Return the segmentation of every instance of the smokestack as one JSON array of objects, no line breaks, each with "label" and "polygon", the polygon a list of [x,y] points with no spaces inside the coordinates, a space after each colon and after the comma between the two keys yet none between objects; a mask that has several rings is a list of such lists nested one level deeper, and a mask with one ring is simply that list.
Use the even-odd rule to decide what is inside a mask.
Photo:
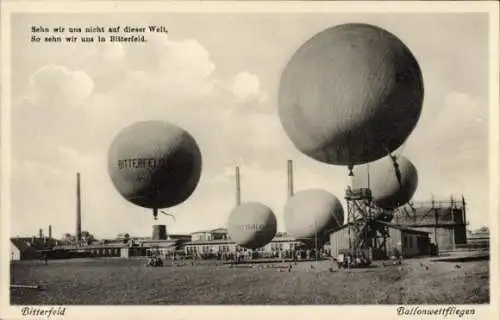
[{"label": "smokestack", "polygon": [[77,173],[77,206],[76,211],[77,209],[76,226],[76,240],[78,244],[81,240],[81,203],[80,184],[80,173]]},{"label": "smokestack", "polygon": [[240,181],[240,177],[239,168],[237,165],[236,170],[236,206],[239,206],[241,203],[241,196]]},{"label": "smokestack", "polygon": [[292,160],[288,160],[287,162],[288,172],[288,196],[289,198],[293,196],[294,192],[293,183],[293,164]]},{"label": "smokestack", "polygon": [[48,235],[49,239],[52,239],[52,228],[50,224],[48,227]]},{"label": "smokestack", "polygon": [[40,228],[39,231],[39,238],[43,238],[43,229]]},{"label": "smokestack", "polygon": [[167,230],[166,225],[153,225],[152,240],[167,240]]}]

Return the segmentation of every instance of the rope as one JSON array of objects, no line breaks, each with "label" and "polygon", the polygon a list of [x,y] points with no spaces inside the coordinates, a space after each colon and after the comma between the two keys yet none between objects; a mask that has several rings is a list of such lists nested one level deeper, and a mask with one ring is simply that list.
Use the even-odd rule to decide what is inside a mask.
[{"label": "rope", "polygon": [[392,162],[394,171],[395,174],[400,187],[402,187],[402,177],[401,172],[399,168],[399,165],[397,161],[398,160],[398,156],[391,154],[387,148],[386,150],[388,151],[388,155],[390,158]]}]

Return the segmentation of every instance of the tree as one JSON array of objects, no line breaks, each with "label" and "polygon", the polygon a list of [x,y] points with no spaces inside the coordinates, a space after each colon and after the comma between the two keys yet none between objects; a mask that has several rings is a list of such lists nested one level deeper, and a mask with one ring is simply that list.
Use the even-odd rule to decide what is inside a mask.
[{"label": "tree", "polygon": [[75,241],[75,237],[69,233],[65,233],[62,238],[63,239],[61,239],[63,243],[69,245],[69,244],[73,244]]},{"label": "tree", "polygon": [[120,240],[124,242],[122,243],[128,243],[128,242],[130,239],[130,235],[127,233],[121,233],[117,235],[117,240]]},{"label": "tree", "polygon": [[482,227],[476,230],[476,233],[489,233],[489,228],[485,226]]},{"label": "tree", "polygon": [[95,239],[95,238],[90,232],[86,231],[82,231],[81,234],[81,240],[88,245],[92,243]]}]

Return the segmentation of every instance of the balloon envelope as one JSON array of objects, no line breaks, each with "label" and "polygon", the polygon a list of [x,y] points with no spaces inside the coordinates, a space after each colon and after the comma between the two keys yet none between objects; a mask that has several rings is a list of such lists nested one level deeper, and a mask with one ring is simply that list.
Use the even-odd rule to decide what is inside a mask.
[{"label": "balloon envelope", "polygon": [[322,31],[303,44],[294,54],[282,73],[279,90],[279,113],[282,125],[288,136],[299,150],[310,157],[325,163],[337,165],[352,165],[370,162],[378,159],[397,149],[407,138],[414,129],[421,114],[424,92],[422,74],[418,63],[411,52],[399,38],[383,29],[371,25],[350,23],[341,25]]},{"label": "balloon envelope", "polygon": [[250,249],[254,249],[262,247],[269,243],[273,239],[276,234],[277,228],[277,221],[275,216],[271,209],[260,203],[250,202],[248,203],[244,203],[236,207],[231,213],[228,220],[228,233],[233,241],[242,247]]},{"label": "balloon envelope", "polygon": [[113,183],[118,192],[126,199],[136,205],[147,208],[165,208],[177,205],[189,198],[196,188],[200,178],[202,165],[201,152],[193,137],[186,131],[179,127],[169,123],[158,121],[146,121],[132,124],[121,131],[114,139],[109,149],[108,160],[108,172]]},{"label": "balloon envelope", "polygon": [[297,192],[288,200],[284,210],[284,220],[287,233],[298,239],[310,239],[314,240],[315,237],[323,237],[325,231],[337,228],[343,225],[344,217],[344,211],[342,205],[336,196],[326,191],[317,189],[310,189]]},{"label": "balloon envelope", "polygon": [[411,200],[417,188],[418,182],[418,174],[416,168],[411,161],[404,157],[400,156],[396,158],[397,167],[394,166],[394,162],[389,156],[369,164],[369,166],[355,167],[354,169],[353,188],[370,188],[372,193],[373,201],[378,207],[390,210],[401,206]]}]

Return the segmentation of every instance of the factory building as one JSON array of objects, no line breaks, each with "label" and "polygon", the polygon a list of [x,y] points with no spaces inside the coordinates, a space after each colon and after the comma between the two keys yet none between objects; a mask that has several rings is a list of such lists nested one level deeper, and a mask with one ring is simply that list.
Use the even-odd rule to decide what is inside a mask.
[{"label": "factory building", "polygon": [[191,234],[192,237],[191,241],[184,244],[184,251],[187,256],[210,256],[222,253],[232,254],[238,251],[249,252],[257,252],[260,257],[277,257],[293,250],[302,243],[284,233],[277,233],[271,242],[260,248],[253,250],[242,248],[232,241],[225,228],[216,228],[218,229],[198,231]]},{"label": "factory building", "polygon": [[179,251],[183,251],[184,243],[191,241],[191,235],[172,234],[168,234],[166,225],[153,225],[152,238],[132,238],[124,245],[122,247],[120,251],[120,256],[123,258],[128,258],[134,256],[142,256],[159,255],[165,257],[174,257]]},{"label": "factory building", "polygon": [[24,260],[39,259],[43,257],[40,251],[49,249],[55,246],[58,242],[54,239],[50,239],[46,237],[16,237],[10,239],[10,260]]},{"label": "factory building", "polygon": [[431,240],[436,245],[439,252],[452,251],[458,247],[467,244],[467,225],[465,201],[462,197],[461,201],[450,197],[450,200],[440,201],[431,201],[417,202],[406,205],[396,210],[393,218],[392,223],[410,228],[427,232],[430,234]]},{"label": "factory building", "polygon": [[60,244],[58,240],[52,238],[52,228],[53,227],[49,226],[49,236],[44,236],[43,229],[39,229],[39,233],[38,236],[26,237],[18,237],[10,238],[10,260],[24,260],[39,259],[43,257],[42,251],[49,250],[54,247]]},{"label": "factory building", "polygon": [[467,245],[461,245],[457,246],[459,250],[460,249],[470,249],[468,250],[474,249],[487,250],[489,249],[490,237],[490,233],[488,228],[487,227],[483,227],[473,231],[467,231]]},{"label": "factory building", "polygon": [[227,229],[223,228],[216,228],[218,229],[208,230],[204,230],[198,231],[191,233],[191,241],[202,241],[223,240],[228,240],[229,238]]},{"label": "factory building", "polygon": [[[386,252],[388,255],[396,249],[401,253],[404,258],[409,258],[431,254],[431,246],[428,232],[412,229],[406,227],[378,221],[377,223],[382,224],[388,232],[388,236],[385,241],[385,247],[378,250],[369,249],[367,253],[371,260],[376,260],[389,258],[386,256],[380,256],[381,252]],[[330,234],[330,250],[331,256],[335,257],[339,254],[345,252],[351,248],[354,235],[350,234],[353,231],[349,229],[349,224],[345,224],[331,233]]]},{"label": "factory building", "polygon": [[102,245],[89,245],[82,247],[76,248],[72,248],[71,251],[74,257],[120,257],[120,251],[124,244],[114,243],[110,244]]}]

